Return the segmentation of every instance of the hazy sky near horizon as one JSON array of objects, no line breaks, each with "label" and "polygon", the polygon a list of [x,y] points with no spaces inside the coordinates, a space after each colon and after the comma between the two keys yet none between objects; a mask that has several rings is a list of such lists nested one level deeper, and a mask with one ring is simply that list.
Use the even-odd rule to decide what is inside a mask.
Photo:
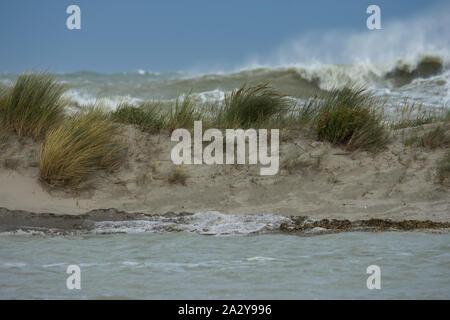
[{"label": "hazy sky near horizon", "polygon": [[[0,0],[0,72],[19,73],[28,69],[48,70],[54,72],[71,72],[85,70],[104,72],[134,72],[140,69],[157,72],[200,70],[227,70],[241,66],[245,61],[260,60],[270,56],[291,40],[314,31],[317,37],[330,31],[343,33],[344,38],[346,32],[370,33],[375,32],[390,32],[386,29],[370,31],[366,28],[366,9],[371,3],[381,6],[382,26],[391,21],[412,19],[445,2],[438,0],[371,1],[359,0],[338,1],[328,0],[277,0],[204,0],[174,1],[131,0],[127,1],[111,0]],[[68,30],[66,26],[66,8],[74,3],[81,8],[81,30]]]}]

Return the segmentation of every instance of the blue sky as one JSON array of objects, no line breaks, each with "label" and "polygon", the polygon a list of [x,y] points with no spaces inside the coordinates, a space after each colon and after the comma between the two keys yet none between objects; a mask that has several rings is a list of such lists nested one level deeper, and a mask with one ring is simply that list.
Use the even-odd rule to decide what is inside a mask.
[{"label": "blue sky", "polygon": [[[382,14],[382,25],[389,21],[405,19],[420,15],[431,7],[435,7],[441,2],[430,0],[401,0],[378,1],[349,0],[345,1],[321,0],[272,0],[205,0],[173,1],[131,0],[125,1],[113,0],[0,0],[0,35],[2,46],[0,50],[0,72],[18,73],[28,69],[44,69],[56,72],[70,72],[84,70],[103,72],[133,72],[139,69],[161,72],[189,70],[195,68],[232,68],[253,56],[263,57],[269,55],[287,41],[312,31],[319,35],[334,29],[353,32],[387,32],[387,30],[371,31],[366,29],[366,7],[371,4],[380,5]],[[67,30],[66,25],[66,7],[76,3],[81,9],[82,30]]]}]

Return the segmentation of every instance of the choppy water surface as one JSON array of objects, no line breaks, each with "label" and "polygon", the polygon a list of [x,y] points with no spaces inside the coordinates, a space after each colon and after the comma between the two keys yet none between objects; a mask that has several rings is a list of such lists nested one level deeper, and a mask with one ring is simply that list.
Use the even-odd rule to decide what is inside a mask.
[{"label": "choppy water surface", "polygon": [[[450,234],[400,233],[362,233],[358,232],[301,237],[279,234],[208,236],[185,232],[160,234],[144,232],[132,234],[114,234],[55,237],[49,236],[34,236],[27,234],[0,234],[0,299],[30,298],[34,299],[71,298],[96,299],[112,298],[157,299],[305,299],[325,298],[362,299],[450,299]],[[81,290],[67,290],[66,285],[66,269],[71,263],[81,267]],[[368,290],[366,286],[367,277],[366,270],[369,265],[378,265],[381,269],[381,290]]]},{"label": "choppy water surface", "polygon": [[[404,104],[406,99],[409,103],[424,104],[425,107],[438,107],[447,106],[450,101],[450,62],[447,54],[434,54],[420,53],[415,58],[387,60],[382,63],[366,61],[346,65],[318,63],[314,64],[293,64],[282,66],[247,68],[226,72],[194,73],[180,72],[155,73],[142,70],[135,72],[105,74],[88,71],[83,71],[58,75],[59,80],[68,86],[67,96],[79,105],[85,105],[100,101],[112,110],[122,101],[137,103],[147,100],[174,100],[177,96],[191,92],[199,97],[203,101],[212,101],[221,102],[226,94],[246,83],[255,84],[268,81],[281,92],[296,99],[301,102],[317,94],[322,90],[328,90],[334,87],[340,87],[350,82],[364,85],[391,107],[396,107]],[[0,77],[0,86],[11,85],[18,75],[2,73]]]}]

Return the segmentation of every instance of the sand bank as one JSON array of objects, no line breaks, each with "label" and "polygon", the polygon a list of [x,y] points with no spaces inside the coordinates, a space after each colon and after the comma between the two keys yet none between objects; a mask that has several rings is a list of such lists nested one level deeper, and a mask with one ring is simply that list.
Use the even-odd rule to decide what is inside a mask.
[{"label": "sand bank", "polygon": [[200,212],[213,210],[231,214],[246,214],[267,213],[288,216],[305,216],[317,219],[342,219],[352,221],[372,219],[412,220],[450,222],[450,200],[448,187],[436,183],[436,165],[448,150],[438,149],[432,151],[422,148],[405,146],[403,140],[412,129],[420,133],[430,129],[434,125],[427,125],[420,128],[396,130],[386,150],[375,155],[362,151],[350,152],[323,142],[319,142],[307,131],[288,132],[281,130],[280,147],[280,172],[274,176],[260,176],[258,165],[188,165],[184,168],[187,178],[185,185],[169,183],[169,178],[176,166],[171,162],[170,153],[176,142],[171,142],[169,133],[153,134],[144,133],[130,126],[123,127],[122,137],[127,148],[127,159],[120,169],[112,173],[100,172],[87,181],[86,190],[51,190],[40,181],[37,159],[39,144],[27,139],[20,142],[14,137],[10,138],[0,155],[0,206],[12,210],[23,210],[35,213],[51,213],[55,215],[83,215],[95,209],[114,208],[120,211],[148,214],[163,214],[169,212]]}]

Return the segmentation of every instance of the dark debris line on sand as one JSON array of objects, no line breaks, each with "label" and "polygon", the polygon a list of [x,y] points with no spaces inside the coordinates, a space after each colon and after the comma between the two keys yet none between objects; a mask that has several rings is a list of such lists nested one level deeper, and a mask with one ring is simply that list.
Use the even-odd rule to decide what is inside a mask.
[{"label": "dark debris line on sand", "polygon": [[315,233],[330,233],[337,232],[360,231],[376,232],[387,231],[418,231],[433,230],[448,231],[444,229],[450,229],[450,222],[435,222],[428,220],[423,221],[413,220],[393,221],[389,219],[378,219],[358,220],[354,221],[333,219],[333,220],[324,219],[312,221],[307,217],[291,216],[292,222],[281,224],[279,231],[291,233],[301,233],[310,232],[317,228],[321,228]]},{"label": "dark debris line on sand", "polygon": [[[140,213],[130,213],[111,208],[112,209],[101,209],[93,210],[81,215],[59,215],[51,213],[36,213],[20,210],[11,210],[0,207],[0,232],[13,232],[18,230],[31,231],[41,231],[45,233],[62,234],[77,232],[78,233],[88,233],[95,229],[95,222],[108,221],[149,220],[155,217],[161,217],[171,219],[182,222],[184,217],[192,215],[192,213],[184,212],[177,213],[169,212],[162,215],[156,215]],[[415,220],[394,221],[387,219],[374,219],[352,221],[348,220],[326,219],[316,220],[303,216],[291,216],[289,222],[282,223],[277,230],[272,230],[272,232],[279,232],[289,234],[306,235],[355,231],[381,232],[382,231],[436,231],[446,233],[450,231],[450,222],[435,222],[428,220],[423,221]],[[177,228],[169,227],[160,231],[166,232],[177,231]]]}]

